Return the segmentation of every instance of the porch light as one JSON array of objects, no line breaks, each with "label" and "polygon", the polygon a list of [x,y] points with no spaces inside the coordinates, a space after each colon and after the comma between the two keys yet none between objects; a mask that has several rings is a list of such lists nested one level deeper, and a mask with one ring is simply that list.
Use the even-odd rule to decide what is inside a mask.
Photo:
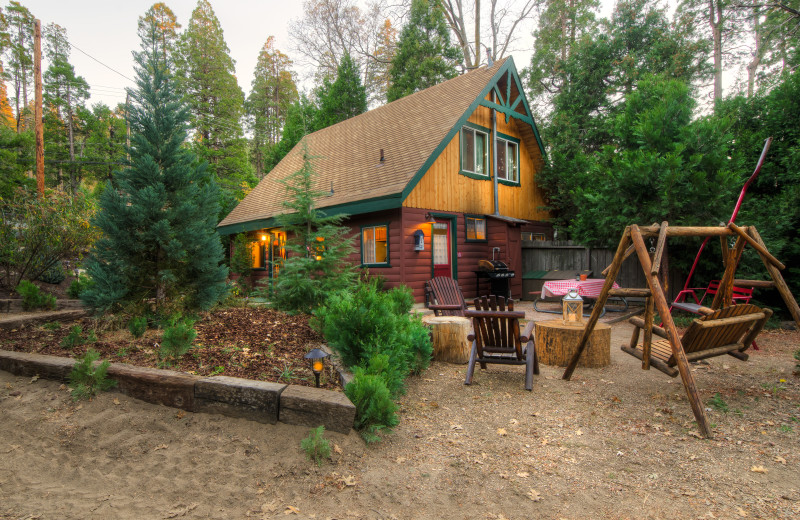
[{"label": "porch light", "polygon": [[267,240],[267,236],[265,235],[261,235],[261,239],[262,241],[266,241]]},{"label": "porch light", "polygon": [[320,388],[320,376],[324,369],[324,361],[330,355],[318,348],[314,348],[304,356],[304,358],[310,360],[311,369],[314,374],[316,382],[316,387]]},{"label": "porch light", "polygon": [[577,289],[572,289],[562,298],[562,317],[564,325],[575,326],[583,326],[583,299],[578,294]]},{"label": "porch light", "polygon": [[429,211],[425,216],[425,224],[431,224],[431,225],[436,223],[436,221],[435,219]]}]

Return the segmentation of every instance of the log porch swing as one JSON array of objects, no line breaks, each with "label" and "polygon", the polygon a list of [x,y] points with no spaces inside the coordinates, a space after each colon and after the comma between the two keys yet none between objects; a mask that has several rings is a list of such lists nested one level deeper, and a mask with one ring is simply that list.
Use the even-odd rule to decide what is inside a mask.
[{"label": "log porch swing", "polygon": [[[669,305],[659,278],[667,237],[721,237],[725,270],[718,290],[704,318],[693,323],[692,337],[696,336],[694,329],[717,327],[700,321],[710,319],[724,324],[742,324],[748,318],[749,331],[740,329],[725,336],[732,337],[738,333],[739,342],[719,346],[712,344],[698,346],[687,330],[684,341],[694,343],[693,347],[686,347],[692,360],[725,354],[744,360],[748,357],[743,352],[752,342],[771,313],[768,309],[763,311],[752,305],[740,305],[740,312],[726,313],[719,309],[731,305],[735,273],[745,246],[750,245],[759,255],[773,281],[749,281],[755,286],[777,288],[796,323],[800,326],[800,308],[779,271],[786,267],[768,251],[755,226],[738,226],[732,222],[720,227],[671,227],[666,222],[640,227],[636,225],[627,226],[623,233],[611,265],[605,270],[606,280],[575,352],[563,375],[563,379],[570,380],[608,297],[646,297],[645,318],[631,318],[632,323],[644,329],[644,340],[639,351],[637,345],[639,329],[634,330],[635,337],[630,348],[622,350],[642,358],[642,369],[649,370],[651,365],[675,377],[674,365],[676,365],[702,436],[710,439],[711,430],[689,366],[689,360],[669,309]],[[642,267],[648,288],[612,288],[624,261],[635,252]],[[668,340],[669,346],[663,345],[661,352],[651,355],[652,336],[654,332]],[[651,257],[643,239],[657,237],[655,251]],[[653,325],[654,307],[663,321],[663,329]],[[734,246],[728,247],[727,237],[737,237]],[[669,359],[669,363],[653,360],[658,354],[663,359]],[[749,311],[749,316],[738,316]],[[737,283],[748,283],[737,279]]]}]

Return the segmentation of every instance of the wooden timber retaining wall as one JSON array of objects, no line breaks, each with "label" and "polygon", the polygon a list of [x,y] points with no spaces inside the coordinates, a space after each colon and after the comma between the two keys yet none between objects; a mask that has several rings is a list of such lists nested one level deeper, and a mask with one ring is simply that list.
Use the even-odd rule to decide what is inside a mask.
[{"label": "wooden timber retaining wall", "polygon": [[[530,241],[522,240],[522,274],[531,271],[573,270],[593,270],[592,278],[602,278],[601,272],[611,264],[615,251],[609,249],[588,247],[576,244],[571,241]],[[647,287],[646,281],[637,257],[635,253],[625,260],[616,281],[622,288],[642,288]],[[670,268],[668,286],[666,292],[667,299],[671,302],[683,286],[685,279],[685,273]],[[523,293],[523,299],[533,298]]]}]

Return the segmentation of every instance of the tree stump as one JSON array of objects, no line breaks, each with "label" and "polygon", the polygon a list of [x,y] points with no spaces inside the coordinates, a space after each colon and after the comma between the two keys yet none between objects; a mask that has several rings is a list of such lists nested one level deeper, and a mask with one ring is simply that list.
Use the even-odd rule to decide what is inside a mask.
[{"label": "tree stump", "polygon": [[[536,347],[539,360],[542,364],[565,367],[569,364],[576,350],[584,331],[584,327],[564,325],[561,319],[535,323]],[[608,324],[597,323],[589,338],[587,345],[579,360],[578,367],[597,368],[610,365],[610,350],[611,328]]]},{"label": "tree stump", "polygon": [[453,316],[427,316],[422,319],[432,329],[433,356],[435,360],[459,364],[467,363],[471,352],[471,343],[466,339],[471,329],[471,322],[468,318]]}]

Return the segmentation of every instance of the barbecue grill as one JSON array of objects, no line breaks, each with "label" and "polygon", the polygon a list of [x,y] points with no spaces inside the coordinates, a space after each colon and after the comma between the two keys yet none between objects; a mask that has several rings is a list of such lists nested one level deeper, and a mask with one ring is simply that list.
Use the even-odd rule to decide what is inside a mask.
[{"label": "barbecue grill", "polygon": [[476,277],[476,294],[480,296],[479,283],[481,279],[489,279],[490,283],[490,294],[503,297],[507,299],[510,298],[510,279],[515,277],[515,272],[509,269],[507,263],[497,260],[479,260],[478,271],[475,271]]}]

